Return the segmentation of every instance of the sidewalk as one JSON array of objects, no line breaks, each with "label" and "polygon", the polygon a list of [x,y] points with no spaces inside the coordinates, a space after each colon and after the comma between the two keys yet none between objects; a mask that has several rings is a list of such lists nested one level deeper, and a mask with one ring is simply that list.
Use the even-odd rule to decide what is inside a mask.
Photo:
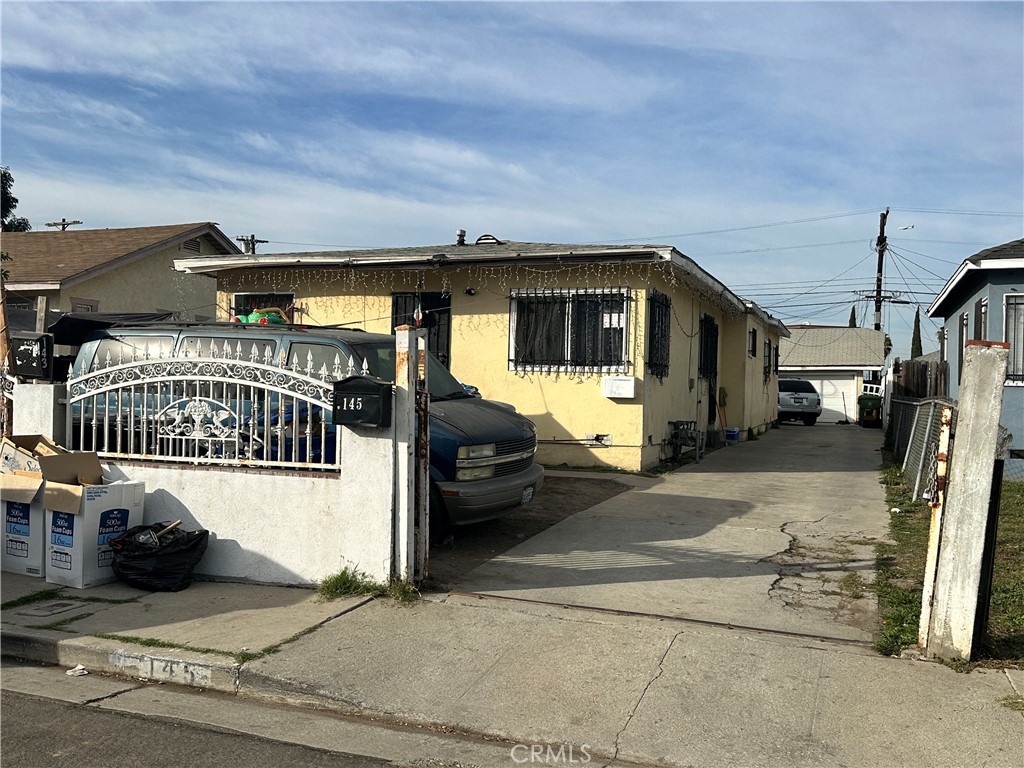
[{"label": "sidewalk", "polygon": [[[518,744],[585,745],[596,766],[612,758],[648,764],[719,766],[1019,766],[1024,764],[1024,718],[999,702],[1024,688],[1024,671],[979,670],[963,675],[937,664],[879,657],[863,645],[719,627],[681,620],[652,618],[494,598],[435,594],[410,605],[359,598],[322,602],[309,590],[200,582],[179,593],[147,593],[116,584],[84,590],[63,589],[44,600],[2,610],[3,655],[58,665],[223,691],[254,699],[311,705],[387,721],[408,723]],[[4,605],[51,587],[38,580],[4,573],[0,583]]]}]

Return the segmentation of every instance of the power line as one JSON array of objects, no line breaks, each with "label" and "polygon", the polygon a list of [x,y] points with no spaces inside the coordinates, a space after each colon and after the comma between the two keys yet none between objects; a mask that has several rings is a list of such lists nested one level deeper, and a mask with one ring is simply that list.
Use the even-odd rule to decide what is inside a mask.
[{"label": "power line", "polygon": [[[890,243],[894,240],[902,242],[918,242],[942,244],[984,246],[991,246],[991,242],[969,241],[955,241],[915,238],[890,238]],[[937,257],[928,257],[932,259]],[[959,263],[957,262],[949,262],[952,263]]]},{"label": "power line", "polygon": [[837,241],[822,243],[751,249],[707,254],[702,254],[700,258],[706,258],[731,255],[736,255],[776,251],[811,248],[860,243],[863,243],[863,238],[853,240]]},{"label": "power line", "polygon": [[890,252],[921,270],[937,278],[945,281],[947,279],[927,269],[899,253],[899,250],[890,247]]},{"label": "power line", "polygon": [[863,210],[776,222],[724,229],[660,235],[649,235],[627,238],[596,241],[592,241],[583,244],[616,243],[622,243],[636,241],[651,241],[661,239],[669,239],[716,234],[720,234],[804,223],[861,215],[873,212],[873,208]]},{"label": "power line", "polygon": [[965,210],[943,209],[911,208],[905,208],[893,206],[891,210],[905,212],[951,215],[966,215],[989,216],[1024,217],[1024,212],[988,211],[977,211]]}]

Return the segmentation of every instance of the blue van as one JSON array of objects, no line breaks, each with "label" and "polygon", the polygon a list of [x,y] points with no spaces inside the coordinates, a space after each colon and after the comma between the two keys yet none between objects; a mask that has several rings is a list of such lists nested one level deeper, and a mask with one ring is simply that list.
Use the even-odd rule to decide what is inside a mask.
[{"label": "blue van", "polygon": [[[531,500],[543,484],[544,470],[534,459],[537,441],[534,424],[507,404],[492,402],[471,394],[432,354],[427,357],[427,379],[430,396],[429,459],[431,518],[440,527],[473,523],[495,518]],[[282,325],[253,325],[234,323],[155,323],[142,325],[114,326],[90,332],[81,346],[71,371],[74,376],[129,360],[143,349],[148,359],[193,358],[204,356],[211,348],[235,348],[240,341],[253,359],[299,361],[302,367],[337,373],[338,359],[364,361],[367,374],[387,382],[395,379],[395,337],[352,329]],[[325,450],[334,451],[335,440],[324,440]],[[328,408],[325,427],[333,434]],[[249,420],[262,418],[255,408]],[[281,420],[291,420],[289,412]],[[319,459],[315,454],[304,458]]]}]

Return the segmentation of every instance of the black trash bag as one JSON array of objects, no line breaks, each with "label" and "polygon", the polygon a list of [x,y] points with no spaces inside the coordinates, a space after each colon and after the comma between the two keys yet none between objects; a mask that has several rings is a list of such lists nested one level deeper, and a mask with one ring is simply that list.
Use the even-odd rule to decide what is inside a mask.
[{"label": "black trash bag", "polygon": [[181,591],[192,583],[192,572],[203,556],[208,544],[209,530],[186,531],[176,528],[160,536],[158,544],[152,542],[156,533],[166,528],[168,522],[132,527],[108,543],[113,553],[112,566],[115,575],[130,586],[151,591]]}]

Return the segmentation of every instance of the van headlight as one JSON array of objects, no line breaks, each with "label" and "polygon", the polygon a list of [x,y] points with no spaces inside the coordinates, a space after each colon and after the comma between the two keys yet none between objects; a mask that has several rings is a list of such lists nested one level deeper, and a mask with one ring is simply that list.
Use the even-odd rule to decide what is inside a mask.
[{"label": "van headlight", "polygon": [[494,474],[494,467],[493,460],[497,451],[494,443],[477,445],[460,446],[457,453],[456,472],[456,481],[462,481],[477,480],[491,478]]},{"label": "van headlight", "polygon": [[456,470],[456,481],[464,481],[487,479],[493,477],[494,471],[494,465],[464,468]]},{"label": "van headlight", "polygon": [[472,459],[487,458],[495,456],[495,443],[481,445],[461,446],[458,448],[457,459]]}]

